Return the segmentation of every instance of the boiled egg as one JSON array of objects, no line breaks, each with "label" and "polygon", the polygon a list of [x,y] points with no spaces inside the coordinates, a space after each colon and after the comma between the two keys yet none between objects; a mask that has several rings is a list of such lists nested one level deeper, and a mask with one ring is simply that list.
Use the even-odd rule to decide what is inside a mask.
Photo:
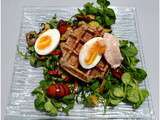
[{"label": "boiled egg", "polygon": [[35,51],[40,55],[46,55],[50,53],[58,46],[60,39],[60,34],[58,30],[56,29],[48,29],[48,30],[40,35],[37,39],[35,43]]},{"label": "boiled egg", "polygon": [[82,67],[86,69],[90,69],[96,66],[99,62],[101,58],[103,53],[104,53],[105,49],[105,45],[103,43],[103,38],[101,37],[96,37],[94,38],[93,38],[86,42],[82,47],[79,53],[79,62]]},{"label": "boiled egg", "polygon": [[119,41],[117,37],[109,33],[105,33],[103,37],[104,42],[106,45],[107,46],[105,50],[104,56],[106,60],[111,66],[112,68],[116,68],[120,66],[123,59],[123,58],[120,51],[119,45]]}]

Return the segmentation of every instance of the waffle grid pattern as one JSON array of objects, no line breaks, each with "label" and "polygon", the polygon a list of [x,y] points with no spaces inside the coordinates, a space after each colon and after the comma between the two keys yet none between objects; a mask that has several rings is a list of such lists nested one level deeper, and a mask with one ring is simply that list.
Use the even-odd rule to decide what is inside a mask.
[{"label": "waffle grid pattern", "polygon": [[99,27],[99,28],[87,26],[88,25],[83,25],[77,28],[66,37],[66,42],[61,44],[61,48],[63,52],[63,55],[61,60],[60,61],[62,68],[64,69],[74,76],[75,76],[82,80],[86,82],[88,82],[93,79],[96,78],[103,78],[105,74],[109,67],[107,61],[106,63],[105,58],[102,57],[101,61],[95,67],[91,69],[83,69],[79,63],[78,57],[81,48],[86,42],[94,37],[98,37],[103,36],[104,33],[103,28]]}]

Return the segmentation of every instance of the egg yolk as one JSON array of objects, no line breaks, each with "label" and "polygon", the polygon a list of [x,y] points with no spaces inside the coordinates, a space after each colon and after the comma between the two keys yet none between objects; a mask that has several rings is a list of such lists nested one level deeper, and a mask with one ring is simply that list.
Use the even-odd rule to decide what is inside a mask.
[{"label": "egg yolk", "polygon": [[94,43],[91,47],[88,52],[88,54],[85,60],[85,63],[89,65],[92,64],[98,54],[103,54],[105,51],[106,46],[104,45],[102,41],[98,41]]},{"label": "egg yolk", "polygon": [[42,37],[41,37],[37,44],[38,49],[44,49],[48,47],[51,43],[52,41],[50,36],[44,36]]}]

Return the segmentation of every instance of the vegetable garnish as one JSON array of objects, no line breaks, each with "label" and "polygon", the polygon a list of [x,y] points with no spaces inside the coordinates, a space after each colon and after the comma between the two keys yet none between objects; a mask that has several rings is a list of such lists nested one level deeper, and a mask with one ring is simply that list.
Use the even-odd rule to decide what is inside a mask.
[{"label": "vegetable garnish", "polygon": [[[110,27],[110,25],[114,24],[116,19],[116,16],[113,10],[113,9],[107,7],[110,5],[110,2],[106,0],[97,0],[97,2],[99,6],[97,7],[96,5],[96,7],[93,5],[94,4],[89,2],[85,4],[83,9],[78,9],[79,11],[79,13],[75,16],[79,17],[79,18],[84,16],[84,17],[85,18],[86,15],[87,17],[88,15],[88,19],[85,19],[83,20],[86,21],[84,20],[90,21],[94,20],[98,22],[100,24],[105,27]],[[90,18],[89,16],[90,15]]]},{"label": "vegetable garnish", "polygon": [[[50,20],[45,23],[42,23],[39,32],[33,31],[26,34],[27,52],[23,53],[17,48],[19,55],[26,59],[30,61],[31,66],[36,67],[42,67],[43,71],[44,79],[39,82],[39,86],[32,91],[32,94],[36,97],[34,101],[34,105],[37,110],[42,111],[54,116],[58,115],[59,112],[63,112],[69,115],[69,111],[73,108],[75,103],[82,104],[87,107],[96,107],[99,103],[103,103],[104,107],[104,111],[106,111],[107,106],[116,106],[122,102],[129,104],[135,109],[139,107],[145,100],[149,95],[148,90],[140,88],[139,85],[147,76],[147,73],[143,69],[136,66],[140,60],[137,58],[138,50],[133,42],[126,40],[119,40],[119,48],[123,58],[121,65],[116,68],[111,67],[107,68],[109,69],[105,74],[103,79],[98,78],[92,79],[90,83],[86,83],[71,75],[63,69],[61,67],[60,60],[63,56],[63,51],[59,45],[52,50],[51,52],[47,52],[47,54],[38,54],[35,49],[35,44],[38,37],[43,34],[47,31],[51,29],[55,29],[60,32],[60,44],[64,43],[67,33],[71,33],[79,26],[85,25],[97,28],[102,28],[108,33],[112,32],[111,25],[115,23],[116,16],[113,9],[109,8],[110,2],[106,0],[97,0],[98,6],[94,6],[93,3],[86,3],[82,9],[78,9],[78,13],[74,15],[71,19],[67,20],[58,20],[56,16],[55,16]],[[48,49],[49,43],[44,43],[48,45],[37,45],[40,47],[45,47],[45,49]],[[100,49],[99,47],[96,49]]]}]

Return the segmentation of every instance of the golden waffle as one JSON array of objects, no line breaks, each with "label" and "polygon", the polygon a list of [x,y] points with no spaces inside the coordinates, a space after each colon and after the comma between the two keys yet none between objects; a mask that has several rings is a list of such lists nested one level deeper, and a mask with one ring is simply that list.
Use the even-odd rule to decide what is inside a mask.
[{"label": "golden waffle", "polygon": [[98,64],[93,68],[87,70],[87,69],[82,68],[80,64],[79,63],[79,52],[81,48],[86,42],[94,37],[103,36],[104,32],[103,28],[100,27],[98,28],[85,25],[83,25],[73,30],[67,31],[65,36],[66,42],[60,44],[62,45],[60,45],[63,55],[60,60],[61,67],[69,73],[74,76],[85,82],[89,82],[93,79],[96,78],[103,78],[108,69],[108,64],[103,56],[102,58]]}]

